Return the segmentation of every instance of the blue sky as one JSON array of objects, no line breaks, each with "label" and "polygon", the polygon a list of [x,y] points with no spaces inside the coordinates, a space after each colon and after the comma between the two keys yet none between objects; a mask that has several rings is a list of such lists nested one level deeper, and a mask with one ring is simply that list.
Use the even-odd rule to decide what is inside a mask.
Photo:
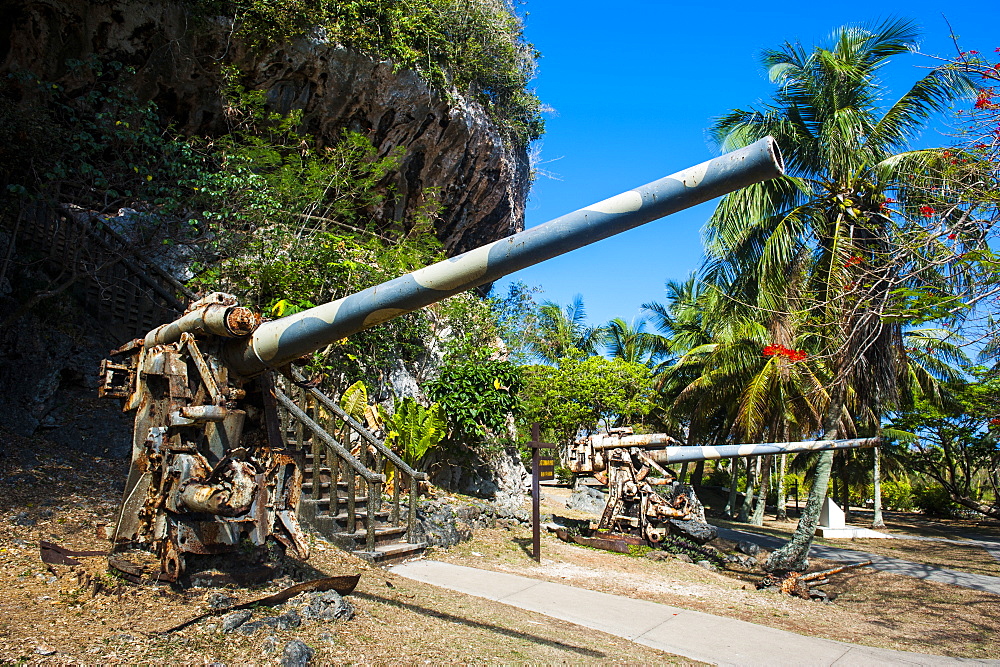
[{"label": "blue sky", "polygon": [[[954,3],[916,1],[813,3],[707,2],[698,6],[656,1],[529,0],[523,4],[527,37],[542,53],[535,87],[543,102],[555,110],[547,115],[547,132],[537,146],[539,172],[525,212],[527,228],[718,155],[706,132],[713,119],[731,108],[746,107],[768,98],[773,88],[758,63],[758,52],[786,41],[819,44],[839,25],[881,21],[888,17],[912,18],[922,29],[921,52],[936,55],[955,54],[943,12],[963,47],[991,55],[1000,44],[1000,4],[997,0]],[[521,271],[496,284],[501,295],[512,279],[543,288],[542,298],[566,304],[581,293],[591,323],[600,324],[614,317],[639,318],[642,302],[664,300],[664,281],[685,279],[702,261],[701,231],[715,204],[711,202]],[[884,72],[889,94],[902,92],[935,63],[931,58],[915,55],[895,60]],[[929,146],[947,143],[944,124],[925,132],[920,142]]]}]

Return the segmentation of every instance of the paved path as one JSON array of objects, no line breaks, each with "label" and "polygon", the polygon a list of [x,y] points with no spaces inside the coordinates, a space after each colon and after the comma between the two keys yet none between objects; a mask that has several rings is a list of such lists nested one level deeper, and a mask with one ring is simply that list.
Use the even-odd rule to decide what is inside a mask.
[{"label": "paved path", "polygon": [[[990,593],[1000,595],[1000,576],[992,576],[970,573],[943,568],[938,568],[923,564],[859,551],[814,544],[811,546],[810,555],[821,558],[849,563],[873,560],[871,567],[885,571],[926,580],[955,585]],[[753,542],[768,549],[774,549],[787,541],[771,536],[719,527],[719,535],[723,538],[736,541],[745,540]]]},{"label": "paved path", "polygon": [[934,665],[963,663],[1000,665],[1000,661],[968,660],[874,648],[801,635],[737,620],[646,601],[627,598],[511,574],[488,571],[429,560],[419,560],[392,567],[391,572],[408,578],[535,612],[628,639],[637,643],[683,657],[721,665],[813,666]]}]

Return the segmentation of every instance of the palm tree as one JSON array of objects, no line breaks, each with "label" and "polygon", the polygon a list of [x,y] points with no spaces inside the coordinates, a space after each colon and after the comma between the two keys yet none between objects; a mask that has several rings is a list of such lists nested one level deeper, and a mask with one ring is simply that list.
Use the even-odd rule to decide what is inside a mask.
[{"label": "palm tree", "polygon": [[604,331],[601,327],[589,326],[586,322],[586,314],[582,297],[578,294],[572,303],[564,308],[552,301],[545,301],[539,306],[535,331],[529,346],[540,360],[550,363],[556,363],[575,349],[589,356],[594,355],[603,339]]},{"label": "palm tree", "polygon": [[[763,53],[762,62],[778,87],[770,104],[757,108],[733,110],[718,120],[711,130],[715,139],[727,151],[772,134],[781,146],[789,175],[726,195],[709,221],[708,273],[727,286],[734,301],[783,316],[795,312],[811,331],[815,355],[824,368],[824,386],[812,402],[823,410],[818,433],[828,440],[843,434],[851,422],[850,409],[866,409],[881,403],[891,405],[897,395],[900,325],[882,318],[904,276],[919,278],[917,253],[900,252],[906,221],[919,218],[920,195],[909,187],[916,169],[930,170],[940,158],[936,150],[901,153],[931,114],[945,110],[949,102],[971,88],[961,75],[943,68],[931,70],[899,98],[884,105],[878,73],[891,57],[912,51],[918,33],[913,23],[895,18],[874,26],[841,27],[832,34],[829,47],[806,48],[791,42]],[[811,493],[794,537],[767,560],[768,570],[787,570],[803,568],[829,481],[833,455],[828,452],[819,457]],[[887,202],[900,200],[897,208],[887,208]]]},{"label": "palm tree", "polygon": [[607,355],[612,358],[617,358],[628,362],[641,364],[650,368],[654,366],[659,355],[660,340],[656,335],[645,331],[647,321],[641,318],[638,323],[630,324],[619,318],[614,318],[605,325],[604,329]]}]

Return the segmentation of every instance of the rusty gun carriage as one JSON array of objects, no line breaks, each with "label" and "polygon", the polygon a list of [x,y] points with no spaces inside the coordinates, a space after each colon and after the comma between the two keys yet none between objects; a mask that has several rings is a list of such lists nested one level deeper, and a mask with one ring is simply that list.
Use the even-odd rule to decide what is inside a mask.
[{"label": "rusty gun carriage", "polygon": [[671,436],[661,433],[636,435],[627,427],[579,439],[568,448],[567,467],[576,475],[591,475],[608,488],[608,499],[595,533],[602,542],[634,539],[656,546],[673,532],[698,542],[706,542],[715,536],[715,530],[705,522],[704,510],[690,486],[678,482],[677,477],[667,466],[682,463],[717,459],[870,447],[878,443],[878,438],[869,438],[712,446],[683,446]]}]

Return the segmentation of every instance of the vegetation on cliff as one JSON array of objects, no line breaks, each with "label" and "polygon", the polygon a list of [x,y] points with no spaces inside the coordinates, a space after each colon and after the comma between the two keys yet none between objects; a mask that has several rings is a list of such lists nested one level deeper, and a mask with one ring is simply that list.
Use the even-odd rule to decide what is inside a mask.
[{"label": "vegetation on cliff", "polygon": [[461,95],[480,103],[510,139],[521,146],[540,137],[544,129],[540,100],[528,87],[534,75],[538,52],[526,40],[512,0],[352,0],[345,2],[330,0],[188,0],[195,10],[208,16],[224,15],[233,22],[236,35],[262,47],[306,35],[333,41],[374,57],[391,60],[397,68],[416,70],[445,96]]}]

